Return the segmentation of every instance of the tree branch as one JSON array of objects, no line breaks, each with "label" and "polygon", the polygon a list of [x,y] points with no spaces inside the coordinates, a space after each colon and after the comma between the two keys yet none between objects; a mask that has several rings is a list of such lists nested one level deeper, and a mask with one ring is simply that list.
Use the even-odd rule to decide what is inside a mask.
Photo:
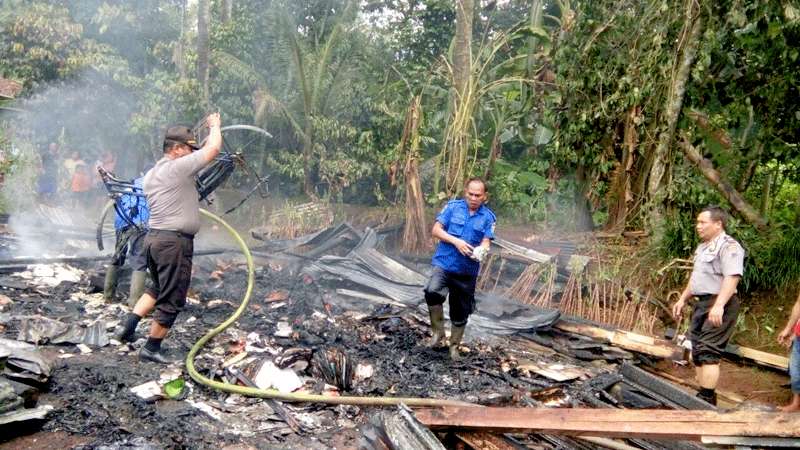
[{"label": "tree branch", "polygon": [[714,168],[713,164],[710,160],[703,157],[700,153],[690,142],[685,133],[682,133],[679,145],[689,160],[693,162],[700,170],[704,177],[711,182],[714,186],[731,204],[745,219],[749,223],[755,226],[759,229],[763,229],[767,226],[767,222],[742,196],[730,183],[726,181],[718,171]]}]

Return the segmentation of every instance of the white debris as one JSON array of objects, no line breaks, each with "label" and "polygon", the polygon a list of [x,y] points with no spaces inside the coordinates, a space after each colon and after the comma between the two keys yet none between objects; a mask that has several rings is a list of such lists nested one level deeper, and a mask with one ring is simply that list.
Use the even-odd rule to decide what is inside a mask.
[{"label": "white debris", "polygon": [[84,271],[65,264],[34,264],[28,266],[28,270],[16,274],[16,276],[33,281],[35,284],[53,287],[59,285],[62,281],[75,282],[79,282]]},{"label": "white debris", "polygon": [[0,295],[0,311],[3,311],[8,305],[12,305],[14,303],[8,296],[1,294]]},{"label": "white debris", "polygon": [[362,381],[369,378],[373,376],[374,372],[374,367],[371,365],[363,364],[359,363],[356,368],[355,373],[355,377],[357,381]]},{"label": "white debris", "polygon": [[80,351],[83,354],[87,354],[92,353],[92,349],[90,348],[86,345],[81,343],[82,344],[77,344],[76,346]]},{"label": "white debris", "polygon": [[262,365],[253,381],[261,389],[266,389],[273,388],[283,393],[290,393],[300,388],[304,383],[295,372],[289,369],[280,369],[271,361],[265,361]]},{"label": "white debris", "polygon": [[136,386],[130,389],[130,391],[141,398],[146,401],[153,401],[163,397],[162,387],[155,381],[149,381],[149,382]]},{"label": "white debris", "polygon": [[278,322],[277,325],[277,329],[275,333],[273,334],[277,337],[287,337],[291,336],[292,332],[292,329],[288,322]]},{"label": "white debris", "polygon": [[206,403],[200,402],[196,402],[188,398],[187,403],[188,403],[195,408],[205,413],[211,417],[217,420],[222,420],[222,416],[219,411],[214,408]]}]

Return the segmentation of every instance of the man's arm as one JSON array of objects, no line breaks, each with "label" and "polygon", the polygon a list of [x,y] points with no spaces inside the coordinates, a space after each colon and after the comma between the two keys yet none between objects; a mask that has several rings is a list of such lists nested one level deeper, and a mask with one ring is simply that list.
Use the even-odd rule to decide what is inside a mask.
[{"label": "man's arm", "polygon": [[687,284],[680,296],[678,301],[673,305],[672,310],[673,317],[675,318],[676,322],[680,321],[682,310],[686,302],[692,295],[689,284],[687,281]]},{"label": "man's arm", "polygon": [[206,165],[213,161],[219,154],[222,146],[221,123],[220,113],[211,113],[206,119],[206,124],[209,129],[209,134],[205,145],[198,152],[202,154],[202,159],[205,165]]},{"label": "man's arm", "polygon": [[465,241],[446,232],[440,222],[436,221],[432,229],[432,236],[442,241],[450,244],[456,247],[456,248],[462,255],[467,256],[471,254],[473,247]]},{"label": "man's arm", "polygon": [[717,295],[716,300],[714,304],[709,312],[708,319],[711,324],[717,327],[721,325],[725,306],[730,299],[736,292],[737,285],[741,277],[737,275],[724,276],[720,291]]},{"label": "man's arm", "polygon": [[792,311],[788,321],[786,325],[777,338],[778,343],[787,347],[791,344],[792,341],[791,338],[793,334],[794,328],[800,318],[800,294],[798,294],[798,297],[792,309]]}]

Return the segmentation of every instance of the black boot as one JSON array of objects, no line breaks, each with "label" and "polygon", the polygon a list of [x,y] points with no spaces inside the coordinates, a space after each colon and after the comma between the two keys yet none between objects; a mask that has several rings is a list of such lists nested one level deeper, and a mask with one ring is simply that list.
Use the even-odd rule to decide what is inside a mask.
[{"label": "black boot", "polygon": [[696,397],[712,405],[717,406],[717,397],[716,393],[714,389],[701,388],[699,392],[697,393]]},{"label": "black boot", "polygon": [[155,362],[161,364],[172,364],[178,362],[166,356],[161,349],[161,344],[164,339],[158,338],[148,337],[147,343],[142,348],[139,353],[139,359],[142,361],[146,361]]}]

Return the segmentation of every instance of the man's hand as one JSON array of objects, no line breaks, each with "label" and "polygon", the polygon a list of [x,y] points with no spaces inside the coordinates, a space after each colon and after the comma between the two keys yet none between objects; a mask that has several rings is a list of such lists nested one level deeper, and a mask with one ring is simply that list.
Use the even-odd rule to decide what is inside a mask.
[{"label": "man's hand", "polygon": [[460,253],[465,256],[471,256],[472,252],[474,248],[469,244],[465,241],[459,238],[456,238],[453,243],[453,244]]},{"label": "man's hand", "polygon": [[713,326],[717,327],[721,326],[724,312],[724,305],[720,305],[715,303],[710,310],[708,316],[708,320]]},{"label": "man's hand", "polygon": [[682,309],[684,308],[685,304],[685,300],[681,299],[673,305],[672,310],[672,314],[676,321],[679,321],[682,315]]},{"label": "man's hand", "polygon": [[777,338],[777,342],[785,347],[789,348],[792,343],[793,327],[788,326],[783,329]]},{"label": "man's hand", "polygon": [[206,124],[208,128],[216,127],[220,127],[221,125],[221,120],[220,113],[216,112],[218,113],[213,113],[209,115],[206,119]]}]

